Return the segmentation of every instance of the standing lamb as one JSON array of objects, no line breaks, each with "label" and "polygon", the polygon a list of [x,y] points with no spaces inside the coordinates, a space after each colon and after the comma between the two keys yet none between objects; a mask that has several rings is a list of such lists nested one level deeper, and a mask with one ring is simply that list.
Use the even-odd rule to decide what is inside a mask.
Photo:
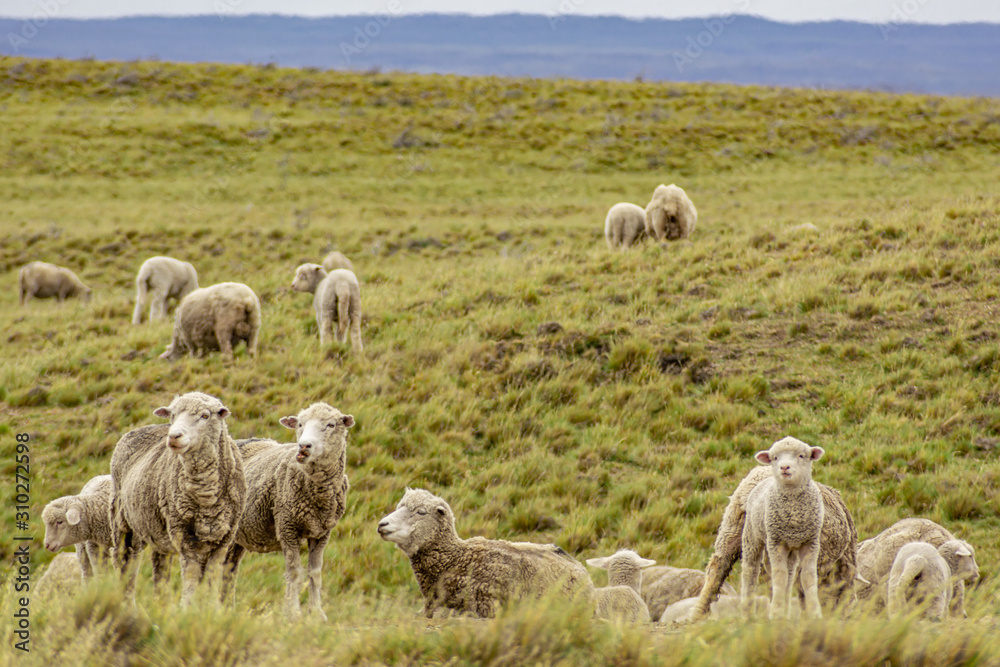
[{"label": "standing lamb", "polygon": [[637,205],[631,203],[621,202],[611,207],[607,213],[604,230],[605,238],[609,249],[620,248],[624,250],[629,248],[635,243],[642,240],[645,236],[646,215],[644,209]]},{"label": "standing lamb", "polygon": [[[644,583],[641,592],[642,597],[648,608],[652,619],[658,619],[667,607],[684,599],[697,596],[702,589],[705,579],[705,573],[698,570],[665,566],[659,566],[646,569],[643,574]],[[723,594],[735,596],[737,591],[727,582],[723,582],[720,589]]]},{"label": "standing lamb", "polygon": [[612,556],[588,559],[587,565],[608,570],[608,586],[596,589],[596,603],[595,616],[602,619],[629,622],[649,622],[650,612],[641,596],[642,569],[654,565],[656,561],[642,558],[633,550],[620,550]]},{"label": "standing lamb", "polygon": [[194,290],[182,299],[176,311],[172,342],[159,357],[171,360],[178,358],[186,351],[192,356],[200,356],[209,351],[221,350],[224,359],[230,362],[233,358],[233,347],[241,340],[246,342],[247,353],[252,357],[256,356],[258,339],[261,322],[261,309],[259,299],[252,289],[241,283],[226,282]]},{"label": "standing lamb", "polygon": [[169,406],[156,409],[154,415],[171,419],[165,434],[162,425],[146,426],[127,433],[117,443],[111,459],[112,490],[111,507],[113,554],[125,580],[125,593],[135,603],[135,587],[140,552],[148,543],[153,550],[154,582],[166,575],[164,564],[170,554],[180,553],[182,580],[181,602],[186,605],[191,602],[197,586],[210,570],[220,566],[235,537],[239,521],[245,508],[246,486],[242,458],[227,430],[225,419],[231,412],[216,398],[197,391],[173,398]]},{"label": "standing lamb", "polygon": [[346,269],[353,272],[353,264],[345,255],[338,251],[332,251],[322,260],[322,268],[329,273],[336,269]]},{"label": "standing lamb", "polygon": [[81,281],[71,269],[44,262],[36,261],[23,266],[20,270],[18,276],[19,288],[19,301],[21,306],[25,306],[32,298],[47,298],[56,297],[61,304],[67,297],[79,296],[85,301],[90,301],[92,290]]},{"label": "standing lamb", "polygon": [[169,257],[157,256],[146,260],[141,266],[135,280],[137,293],[132,323],[136,325],[141,324],[144,310],[149,306],[149,320],[154,321],[167,318],[167,300],[172,297],[179,302],[188,294],[198,288],[197,272],[192,264]]},{"label": "standing lamb", "polygon": [[923,615],[930,619],[941,620],[946,618],[951,591],[949,567],[933,545],[926,542],[912,542],[902,546],[897,553],[890,571],[888,583],[888,614],[890,619],[897,617],[904,609],[907,603],[924,606]]},{"label": "standing lamb", "polygon": [[298,267],[291,286],[294,291],[314,293],[314,307],[321,346],[326,344],[333,329],[333,322],[337,323],[336,340],[341,343],[346,342],[348,327],[350,330],[352,351],[360,354],[363,350],[360,332],[362,313],[359,281],[354,273],[346,269],[336,269],[329,273],[318,264],[303,264]]},{"label": "standing lamb", "polygon": [[108,510],[112,485],[111,475],[100,475],[89,480],[78,494],[57,498],[46,505],[41,515],[45,528],[44,547],[53,553],[69,546],[75,545],[80,572],[85,579],[93,576],[93,565],[99,561],[104,561],[107,550],[112,544]]},{"label": "standing lamb", "polygon": [[481,537],[460,538],[455,529],[455,517],[449,505],[442,499],[422,489],[407,489],[396,510],[380,521],[378,531],[382,539],[396,543],[408,557],[425,602],[424,614],[429,618],[441,607],[488,618],[495,615],[498,606],[518,599],[539,598],[549,593],[558,593],[570,597],[593,595],[593,585],[585,569],[557,545],[492,540]]},{"label": "standing lamb", "polygon": [[668,186],[661,184],[655,189],[651,200],[645,209],[645,230],[647,235],[660,241],[667,240],[676,240],[687,238],[694,230],[697,220],[697,211],[683,189],[673,184]]},{"label": "standing lamb", "polygon": [[259,553],[282,551],[285,559],[285,608],[290,616],[299,616],[299,593],[301,580],[300,545],[304,539],[308,546],[309,607],[325,620],[321,602],[321,582],[323,553],[333,528],[344,514],[349,485],[346,471],[346,449],[348,430],[356,424],[353,416],[344,414],[325,403],[316,403],[294,415],[280,418],[280,424],[296,431],[297,444],[282,444],[272,441],[236,441],[243,455],[247,486],[247,503],[235,540],[226,557],[226,579],[234,578],[241,559],[247,550]]}]

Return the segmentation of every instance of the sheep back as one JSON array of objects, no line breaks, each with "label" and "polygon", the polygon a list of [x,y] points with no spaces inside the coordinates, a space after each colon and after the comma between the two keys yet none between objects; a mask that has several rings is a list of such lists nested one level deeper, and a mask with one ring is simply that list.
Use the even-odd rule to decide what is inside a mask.
[{"label": "sheep back", "polygon": [[61,302],[68,297],[80,296],[85,300],[89,300],[92,290],[83,283],[71,269],[44,262],[36,261],[23,266],[19,271],[18,277],[19,291],[19,301],[22,306],[33,298],[50,298],[55,297]]},{"label": "sheep back", "polygon": [[[641,595],[649,610],[651,618],[658,619],[667,607],[681,600],[697,596],[701,590],[705,581],[705,573],[698,570],[665,566],[657,566],[648,568],[643,571],[643,583],[641,591]],[[727,582],[723,582],[720,589],[721,594],[736,595],[735,589]]]},{"label": "sheep back", "polygon": [[655,189],[651,200],[645,209],[645,228],[646,234],[659,240],[678,240],[688,237],[694,230],[697,220],[697,211],[683,189],[673,184],[668,186],[661,184]]},{"label": "sheep back", "polygon": [[261,325],[261,309],[259,299],[252,289],[243,284],[229,282],[196,289],[183,298],[176,311],[172,343],[160,358],[175,359],[187,351],[193,356],[210,351],[221,351],[224,357],[230,360],[233,356],[233,347],[241,341],[246,342],[247,352],[251,357],[256,355],[259,332]]},{"label": "sheep back", "polygon": [[153,321],[167,317],[167,300],[171,298],[182,300],[185,296],[199,287],[197,273],[192,264],[170,257],[158,256],[147,259],[141,266],[135,280],[137,293],[135,309],[133,315],[133,324],[140,325],[144,310],[149,307],[149,319]]},{"label": "sheep back", "polygon": [[606,241],[609,249],[621,248],[626,249],[644,238],[645,234],[646,216],[643,208],[632,203],[622,202],[616,204],[610,208],[606,216],[604,232]]}]

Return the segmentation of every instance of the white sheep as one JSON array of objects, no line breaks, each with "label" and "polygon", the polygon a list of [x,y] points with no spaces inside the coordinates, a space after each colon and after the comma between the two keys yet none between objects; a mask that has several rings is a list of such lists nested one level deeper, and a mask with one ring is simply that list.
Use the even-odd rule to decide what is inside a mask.
[{"label": "white sheep", "polygon": [[604,231],[606,241],[609,249],[621,248],[627,249],[645,237],[646,215],[644,209],[637,205],[625,202],[615,204],[609,210],[606,217]]},{"label": "white sheep", "polygon": [[93,577],[93,565],[99,561],[104,561],[108,548],[112,545],[109,507],[112,484],[111,475],[102,475],[93,478],[86,483],[79,494],[60,497],[47,504],[42,512],[41,517],[45,526],[44,547],[53,553],[66,547],[75,545],[81,575],[85,578]]},{"label": "white sheep", "polygon": [[192,264],[169,257],[157,256],[146,260],[141,266],[135,280],[137,293],[132,322],[134,326],[141,324],[144,311],[149,307],[149,321],[155,321],[167,318],[167,300],[172,298],[180,302],[185,296],[199,287],[197,273]]},{"label": "white sheep", "polygon": [[650,613],[641,595],[642,585],[642,569],[655,565],[656,561],[643,558],[631,550],[620,550],[611,556],[587,559],[587,565],[608,570],[608,587],[596,588],[596,602],[595,617],[604,619],[631,622],[644,622],[650,620]]},{"label": "white sheep", "polygon": [[235,537],[238,523],[245,509],[246,487],[242,457],[228,432],[225,420],[231,413],[219,399],[200,392],[192,392],[174,398],[168,407],[160,407],[153,412],[156,416],[170,419],[170,424],[146,426],[127,433],[116,444],[111,461],[112,488],[111,507],[113,554],[125,580],[125,592],[134,604],[139,555],[147,543],[153,550],[154,583],[166,576],[166,563],[170,554],[180,553],[182,580],[181,602],[186,605],[191,602],[197,586],[209,571],[220,566]]},{"label": "white sheep", "polygon": [[517,599],[539,598],[546,594],[557,593],[573,598],[582,597],[589,599],[593,596],[593,585],[585,569],[557,545],[486,539],[482,537],[460,538],[455,529],[455,517],[449,505],[442,499],[422,489],[407,489],[394,511],[379,522],[378,531],[382,539],[396,543],[408,557],[425,602],[424,614],[429,618],[441,607],[485,617],[494,617],[498,606]]},{"label": "white sheep", "polygon": [[[697,596],[702,589],[705,581],[705,573],[698,570],[665,566],[658,566],[645,569],[643,573],[643,584],[641,592],[642,597],[648,608],[652,619],[658,619],[667,607],[689,597]],[[722,582],[720,593],[736,596],[736,591],[728,582]]]},{"label": "white sheep", "polygon": [[354,417],[324,403],[316,403],[294,415],[280,418],[280,424],[296,431],[296,443],[288,444],[260,440],[236,441],[243,455],[247,487],[246,509],[240,522],[235,541],[226,557],[226,577],[233,577],[246,550],[259,553],[282,551],[285,559],[285,608],[290,617],[300,614],[299,595],[301,572],[299,552],[303,540],[308,546],[309,607],[325,620],[321,599],[321,582],[323,553],[333,528],[344,514],[349,483],[346,473],[346,449],[348,430],[355,425]]},{"label": "white sheep", "polygon": [[83,574],[80,561],[77,553],[64,552],[56,555],[49,564],[32,590],[40,596],[57,596],[62,599],[77,592],[81,585]]},{"label": "white sheep", "polygon": [[[681,625],[692,622],[694,613],[699,597],[688,597],[673,603],[664,609],[658,619],[658,623]],[[708,617],[713,620],[738,617],[741,612],[741,599],[739,595],[724,594],[711,604]],[[767,597],[758,595],[753,597],[750,606],[750,618],[758,618],[767,614],[770,601]]]},{"label": "white sheep", "polygon": [[821,618],[822,614],[819,603],[817,566],[824,509],[822,494],[811,478],[812,462],[821,458],[825,450],[787,436],[773,444],[769,450],[758,452],[754,457],[762,463],[770,464],[774,476],[760,483],[747,498],[746,519],[742,540],[744,567],[741,582],[741,600],[748,614],[752,593],[759,575],[762,554],[766,548],[771,573],[771,605],[769,615],[771,619],[785,618],[789,611],[788,601],[798,571],[805,594],[806,614],[811,618]]},{"label": "white sheep", "polygon": [[328,273],[338,269],[346,269],[353,272],[354,268],[352,263],[345,255],[338,251],[330,251],[322,261],[322,266]]},{"label": "white sheep", "polygon": [[337,323],[336,340],[342,343],[346,341],[348,328],[350,330],[352,350],[357,354],[363,351],[360,330],[362,315],[360,288],[358,280],[354,273],[346,269],[336,269],[328,274],[322,266],[315,264],[303,264],[298,267],[291,286],[293,290],[314,294],[314,307],[321,345],[325,345],[333,330],[333,323]]},{"label": "white sheep", "polygon": [[20,270],[18,276],[19,290],[19,304],[24,307],[32,298],[49,298],[56,297],[61,304],[67,297],[79,296],[85,301],[90,301],[92,290],[81,281],[71,269],[44,262],[36,261],[23,266]]},{"label": "white sheep", "polygon": [[687,238],[694,230],[697,220],[697,211],[683,189],[673,184],[668,186],[661,184],[655,189],[651,200],[645,209],[645,230],[647,235],[660,241],[667,240],[676,240]]},{"label": "white sheep", "polygon": [[233,347],[241,340],[246,342],[247,353],[252,357],[256,356],[261,320],[261,309],[259,299],[250,287],[240,283],[226,282],[194,290],[181,300],[175,315],[172,342],[159,357],[172,360],[188,352],[191,356],[202,355],[208,351],[220,350],[225,360],[233,360]]},{"label": "white sheep", "polygon": [[941,620],[946,617],[951,594],[950,573],[948,565],[935,547],[927,542],[912,542],[902,546],[897,553],[890,571],[888,582],[888,615],[890,619],[897,617],[909,602],[923,607],[922,614],[931,619]]}]

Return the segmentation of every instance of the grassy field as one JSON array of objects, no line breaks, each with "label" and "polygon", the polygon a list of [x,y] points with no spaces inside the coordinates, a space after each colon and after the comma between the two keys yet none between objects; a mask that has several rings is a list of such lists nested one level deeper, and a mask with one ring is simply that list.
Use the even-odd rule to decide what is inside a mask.
[{"label": "grassy field", "polygon": [[[2,345],[0,379],[3,527],[15,535],[15,434],[31,434],[31,564],[33,581],[51,557],[42,547],[41,508],[107,470],[114,443],[128,429],[160,421],[151,412],[177,394],[200,389],[224,400],[233,437],[288,437],[277,420],[321,399],[356,417],[348,451],[350,504],[327,549],[323,583],[329,625],[283,623],[281,555],[248,555],[242,563],[236,609],[178,607],[178,574],[167,592],[152,591],[147,570],[140,578],[138,617],[123,607],[114,576],[87,587],[69,603],[31,597],[31,662],[82,664],[301,664],[1000,665],[1000,380],[1000,100],[712,85],[592,82],[288,70],[270,67],[45,61],[0,58],[0,254]],[[558,543],[580,560],[628,547],[665,565],[704,568],[728,497],[757,452],[787,434],[826,448],[813,477],[840,490],[864,539],[909,515],[935,519],[976,547],[982,583],[966,597],[970,618],[929,626],[911,619],[833,619],[796,625],[720,621],[681,631],[595,624],[584,610],[541,607],[513,610],[494,620],[422,619],[419,592],[406,557],[374,530],[409,486],[427,488],[452,503],[460,534]],[[144,259],[162,253],[193,262],[203,285],[232,280],[248,283],[261,298],[264,321],[258,359],[160,361],[172,324],[131,325],[135,273]],[[364,359],[339,345],[320,350],[310,297],[289,290],[296,266],[337,248],[351,258],[362,284]],[[618,200],[645,204],[660,182],[683,186],[700,211],[691,240],[610,253],[603,242],[603,215]],[[91,302],[17,304],[17,269],[33,259],[69,266],[95,291]],[[1,662],[13,662],[13,539],[0,542],[4,581]]]}]

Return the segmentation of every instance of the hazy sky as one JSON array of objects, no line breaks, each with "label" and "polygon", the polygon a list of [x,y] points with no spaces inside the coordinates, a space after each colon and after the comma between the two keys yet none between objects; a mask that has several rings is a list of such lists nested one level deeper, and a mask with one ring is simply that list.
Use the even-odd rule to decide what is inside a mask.
[{"label": "hazy sky", "polygon": [[138,15],[173,15],[202,14],[222,16],[261,13],[277,13],[289,15],[320,16],[366,13],[416,13],[435,12],[485,14],[512,12],[543,14],[621,15],[631,17],[681,18],[733,13],[752,14],[787,22],[845,19],[877,23],[893,22],[946,23],[977,21],[1000,22],[1000,3],[993,0],[549,0],[482,0],[477,3],[466,0],[354,0],[350,2],[335,0],[0,0],[0,16],[23,17],[93,18]]}]

